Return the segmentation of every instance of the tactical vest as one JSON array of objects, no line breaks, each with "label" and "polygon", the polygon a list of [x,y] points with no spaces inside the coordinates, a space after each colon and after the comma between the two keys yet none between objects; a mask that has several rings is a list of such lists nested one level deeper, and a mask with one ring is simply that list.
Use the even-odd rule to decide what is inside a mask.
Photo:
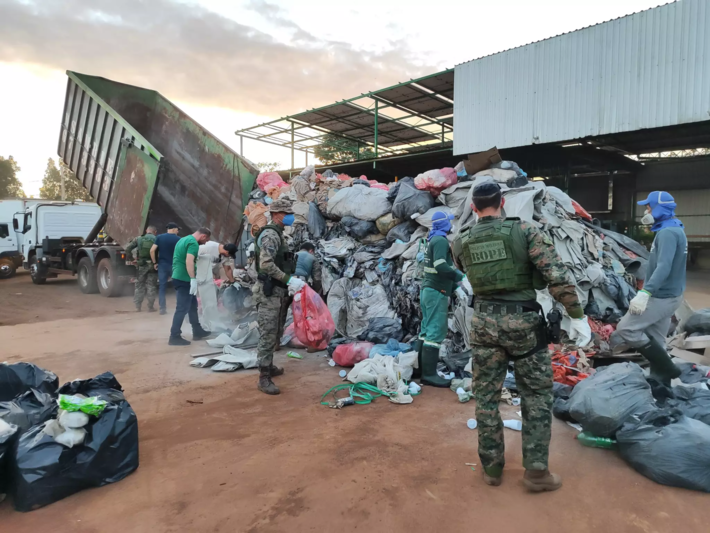
[{"label": "tactical vest", "polygon": [[254,250],[257,270],[257,273],[261,274],[263,273],[260,267],[260,252],[261,236],[264,231],[268,229],[271,229],[277,232],[280,238],[280,245],[274,258],[275,265],[288,276],[294,273],[295,267],[294,254],[291,253],[283,237],[283,229],[277,225],[273,224],[269,224],[260,230],[256,237]]},{"label": "tactical vest", "polygon": [[479,222],[461,235],[461,260],[475,295],[484,297],[528,291],[527,294],[521,294],[521,300],[535,299],[533,289],[542,289],[545,285],[540,274],[529,259],[527,239],[520,227],[518,218],[508,218]]},{"label": "tactical vest", "polygon": [[151,247],[155,244],[156,236],[152,234],[145,234],[137,239],[137,258],[139,264],[145,264],[153,261],[150,254]]}]

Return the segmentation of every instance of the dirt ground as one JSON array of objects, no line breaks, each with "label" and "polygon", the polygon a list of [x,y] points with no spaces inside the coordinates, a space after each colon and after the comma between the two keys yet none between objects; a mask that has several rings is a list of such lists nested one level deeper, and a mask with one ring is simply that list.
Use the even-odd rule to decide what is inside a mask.
[{"label": "dirt ground", "polygon": [[[522,477],[520,434],[506,429],[507,465],[503,486],[494,489],[483,484],[476,448],[476,432],[466,428],[466,420],[474,416],[474,403],[460,404],[452,391],[428,388],[410,405],[394,405],[381,398],[367,406],[352,406],[338,412],[318,404],[322,393],[339,382],[338,369],[329,367],[323,357],[308,353],[302,362],[277,354],[277,362],[287,369],[277,381],[283,394],[270,398],[256,391],[256,371],[221,374],[189,367],[190,353],[205,350],[204,341],[181,349],[166,346],[171,317],[133,313],[131,299],[81,295],[72,281],[35,287],[25,275],[0,284],[3,324],[17,324],[0,328],[5,361],[30,361],[58,373],[61,382],[93,376],[109,369],[116,374],[139,418],[141,467],[116,485],[87,490],[28,514],[16,513],[9,502],[0,503],[0,531],[18,533],[49,531],[91,533],[379,531],[501,531],[644,532],[707,531],[707,498],[705,494],[658,485],[632,470],[614,452],[583,447],[574,440],[576,431],[555,419],[550,466],[564,477],[565,487],[556,493],[530,495],[519,484]],[[688,290],[695,307],[710,306],[709,271],[691,279]],[[516,408],[503,407],[504,418],[516,418]],[[474,472],[466,463],[476,463]]]}]

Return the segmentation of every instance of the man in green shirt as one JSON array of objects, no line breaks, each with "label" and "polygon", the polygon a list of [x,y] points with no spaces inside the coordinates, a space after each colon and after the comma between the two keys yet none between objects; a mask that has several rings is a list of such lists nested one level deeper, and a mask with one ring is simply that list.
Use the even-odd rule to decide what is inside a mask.
[{"label": "man in green shirt", "polygon": [[428,236],[428,243],[424,263],[424,271],[425,275],[420,296],[422,312],[422,320],[419,341],[416,345],[420,352],[421,383],[438,387],[449,387],[450,381],[439,376],[436,369],[439,358],[440,347],[448,332],[448,308],[449,298],[456,287],[464,278],[464,274],[455,268],[450,247],[446,235],[450,232],[453,216],[437,210],[432,217],[433,227]]},{"label": "man in green shirt", "polygon": [[197,293],[196,262],[199,251],[199,245],[204,244],[210,240],[211,232],[208,228],[202,227],[191,235],[181,238],[175,246],[173,257],[172,277],[177,296],[177,302],[168,345],[179,346],[189,345],[190,341],[183,339],[181,335],[182,322],[187,314],[193,329],[193,339],[197,340],[209,336],[210,332],[203,329],[199,321],[197,310]]}]

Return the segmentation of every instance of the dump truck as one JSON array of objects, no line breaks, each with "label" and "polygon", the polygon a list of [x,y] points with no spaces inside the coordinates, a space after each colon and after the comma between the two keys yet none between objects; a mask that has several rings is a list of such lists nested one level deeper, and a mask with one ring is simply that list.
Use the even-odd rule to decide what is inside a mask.
[{"label": "dump truck", "polygon": [[[181,235],[187,235],[204,226],[211,229],[213,241],[239,243],[244,224],[243,211],[258,174],[253,164],[233,151],[158,92],[94,76],[67,71],[68,79],[57,152],[101,209],[94,226],[84,239],[38,236],[43,244],[29,251],[22,264],[30,270],[34,283],[42,284],[48,278],[63,274],[78,275],[80,288],[85,293],[99,292],[105,296],[115,296],[121,293],[126,282],[136,275],[124,249],[132,239],[143,234],[147,226],[154,225],[161,233],[170,221],[181,226]],[[23,221],[17,221],[18,228],[29,226]],[[106,237],[96,240],[102,228]]]}]

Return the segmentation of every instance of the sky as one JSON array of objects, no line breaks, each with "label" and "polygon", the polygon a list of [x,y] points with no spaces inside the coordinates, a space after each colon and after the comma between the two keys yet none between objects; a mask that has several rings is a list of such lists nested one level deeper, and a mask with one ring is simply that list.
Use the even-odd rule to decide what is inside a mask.
[{"label": "sky", "polygon": [[[21,168],[19,177],[27,194],[37,196],[48,158],[55,158],[68,69],[158,90],[233,149],[240,149],[234,131],[444,69],[463,62],[666,3],[658,0],[431,0],[360,0],[354,3],[319,0],[0,0],[0,156],[14,156]],[[244,155],[254,162],[278,162],[281,169],[290,166],[290,150],[248,140],[244,141]],[[302,155],[296,155],[296,166],[303,165]]]}]

